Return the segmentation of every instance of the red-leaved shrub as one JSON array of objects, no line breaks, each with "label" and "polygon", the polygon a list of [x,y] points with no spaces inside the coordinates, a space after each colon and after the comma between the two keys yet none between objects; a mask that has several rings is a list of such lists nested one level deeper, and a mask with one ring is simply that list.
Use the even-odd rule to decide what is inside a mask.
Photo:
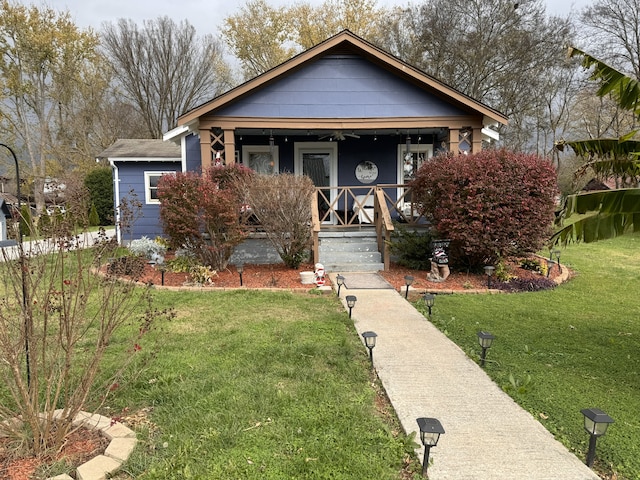
[{"label": "red-leaved shrub", "polygon": [[169,237],[169,243],[172,248],[185,248],[197,256],[200,262],[217,270],[225,269],[234,249],[246,237],[246,228],[241,219],[241,214],[243,203],[239,179],[251,175],[252,171],[240,165],[210,167],[203,175],[193,172],[179,173],[163,176],[158,183],[158,196],[161,202],[160,216],[165,234]]},{"label": "red-leaved shrub", "polygon": [[517,153],[505,150],[486,150],[470,155],[441,155],[424,164],[418,171],[412,186],[412,197],[442,238],[452,239],[450,255],[453,266],[472,268],[496,264],[498,259],[528,254],[539,250],[551,234],[554,214],[554,203],[557,192],[556,172],[549,161],[536,155]]}]

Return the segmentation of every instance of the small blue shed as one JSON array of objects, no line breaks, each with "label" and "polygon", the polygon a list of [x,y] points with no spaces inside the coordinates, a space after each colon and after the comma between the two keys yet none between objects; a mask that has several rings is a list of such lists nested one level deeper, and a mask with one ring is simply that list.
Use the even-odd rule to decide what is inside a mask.
[{"label": "small blue shed", "polygon": [[[179,146],[174,143],[151,139],[120,139],[97,156],[98,160],[107,160],[111,166],[113,171],[115,212],[116,212],[116,235],[119,242],[127,244],[130,240],[146,236],[150,238],[154,238],[162,233],[159,217],[160,203],[157,196],[157,184],[160,177],[164,174],[185,171],[184,160]],[[124,198],[129,202],[139,203],[141,207],[140,211],[135,213],[136,217],[131,228],[124,232],[119,226],[122,214],[121,207]]]}]

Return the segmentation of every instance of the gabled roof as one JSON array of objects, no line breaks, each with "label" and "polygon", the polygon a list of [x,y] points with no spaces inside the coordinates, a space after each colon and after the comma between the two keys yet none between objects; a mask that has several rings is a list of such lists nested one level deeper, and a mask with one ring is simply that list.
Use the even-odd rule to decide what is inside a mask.
[{"label": "gabled roof", "polygon": [[496,123],[506,124],[509,120],[503,114],[441,82],[425,73],[359,37],[348,30],[344,30],[321,43],[293,57],[287,61],[272,69],[187,112],[178,118],[178,125],[187,125],[192,123],[202,116],[238,100],[255,90],[265,86],[317,59],[327,55],[336,54],[357,54],[401,77],[421,87],[438,94],[447,101],[457,104],[463,108],[474,111],[487,117]]},{"label": "gabled roof", "polygon": [[181,150],[179,146],[173,143],[157,139],[118,139],[113,144],[98,155],[97,159],[106,158],[128,158],[126,159],[139,158],[181,160]]}]

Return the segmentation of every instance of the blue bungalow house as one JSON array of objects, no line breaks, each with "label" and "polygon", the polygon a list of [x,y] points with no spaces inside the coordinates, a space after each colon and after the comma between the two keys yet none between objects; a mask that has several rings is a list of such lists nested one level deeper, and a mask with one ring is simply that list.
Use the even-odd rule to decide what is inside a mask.
[{"label": "blue bungalow house", "polygon": [[[172,171],[200,171],[216,163],[241,163],[263,174],[290,172],[311,177],[318,189],[314,205],[314,261],[322,260],[319,240],[323,232],[375,230],[381,250],[394,220],[420,224],[418,209],[412,202],[408,184],[421,164],[440,151],[467,153],[481,151],[484,142],[498,140],[498,134],[493,128],[508,123],[502,114],[448,86],[346,30],[276,67],[185,113],[178,120],[178,126],[164,135],[165,148],[160,152],[147,146],[160,141],[119,141],[100,155],[109,159],[114,169],[116,201],[133,188],[145,202],[144,221],[133,229],[133,237],[161,235],[153,189],[159,175]],[[120,150],[116,157],[112,149]]]}]

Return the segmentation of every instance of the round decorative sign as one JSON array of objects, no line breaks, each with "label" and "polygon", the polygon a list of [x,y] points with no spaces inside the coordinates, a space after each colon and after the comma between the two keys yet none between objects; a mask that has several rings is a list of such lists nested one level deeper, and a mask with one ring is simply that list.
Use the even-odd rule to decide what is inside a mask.
[{"label": "round decorative sign", "polygon": [[367,184],[374,182],[378,176],[378,168],[376,164],[370,161],[363,161],[356,166],[355,173],[356,179],[362,183]]}]

